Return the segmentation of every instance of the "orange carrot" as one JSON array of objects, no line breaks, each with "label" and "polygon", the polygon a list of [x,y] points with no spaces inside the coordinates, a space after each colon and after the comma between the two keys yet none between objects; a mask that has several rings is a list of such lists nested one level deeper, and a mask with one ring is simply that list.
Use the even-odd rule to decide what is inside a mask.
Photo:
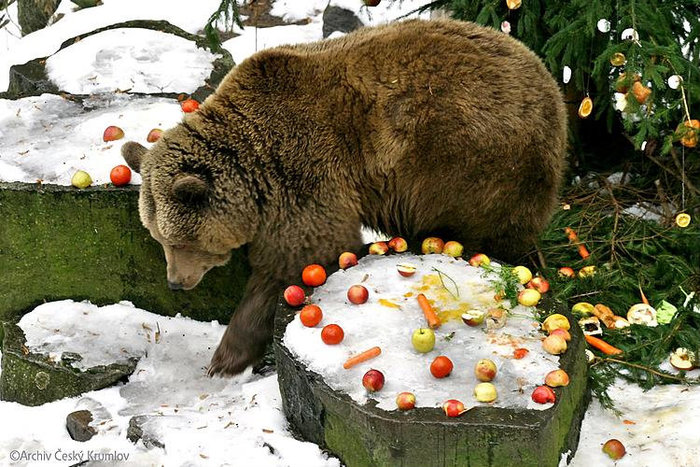
[{"label": "orange carrot", "polygon": [[591,255],[583,243],[581,243],[577,234],[574,230],[569,227],[565,227],[564,231],[568,238],[571,243],[578,243],[578,252],[581,257],[585,260]]},{"label": "orange carrot", "polygon": [[587,259],[590,255],[589,251],[587,249],[584,244],[579,244],[578,247],[578,251],[582,259]]},{"label": "orange carrot", "polygon": [[441,324],[440,319],[434,311],[431,306],[424,294],[420,294],[416,297],[421,308],[428,323],[428,326],[432,329],[438,328]]},{"label": "orange carrot", "polygon": [[639,289],[641,297],[642,302],[646,305],[649,305],[649,302],[642,290],[641,285],[640,283],[639,288]]},{"label": "orange carrot", "polygon": [[579,240],[577,234],[574,230],[567,226],[564,230],[565,234],[566,234],[569,241],[573,243],[578,241]]},{"label": "orange carrot", "polygon": [[589,335],[585,335],[586,342],[593,347],[601,351],[607,355],[614,355],[618,354],[623,353],[623,351],[609,344],[601,339]]},{"label": "orange carrot", "polygon": [[356,365],[366,361],[377,356],[381,354],[381,350],[379,346],[375,346],[365,351],[351,357],[343,364],[343,369],[348,369]]}]

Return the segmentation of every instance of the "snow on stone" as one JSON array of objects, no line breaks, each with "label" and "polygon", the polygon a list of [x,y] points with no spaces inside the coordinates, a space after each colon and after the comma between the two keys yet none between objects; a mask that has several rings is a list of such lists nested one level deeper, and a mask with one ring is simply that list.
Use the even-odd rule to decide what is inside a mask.
[{"label": "snow on stone", "polygon": [[273,16],[281,17],[285,21],[290,23],[307,19],[320,15],[328,4],[328,0],[308,0],[304,1],[294,0],[275,0],[269,13]]},{"label": "snow on stone", "polygon": [[[330,276],[325,284],[314,291],[311,301],[323,309],[323,321],[314,328],[303,327],[298,316],[288,325],[283,343],[311,370],[322,375],[324,380],[331,388],[348,393],[357,403],[364,404],[371,397],[384,410],[394,410],[396,394],[403,391],[414,392],[419,407],[440,407],[446,399],[457,398],[469,407],[478,404],[471,393],[478,382],[473,373],[478,360],[486,358],[495,361],[499,373],[494,382],[500,395],[494,406],[545,409],[551,406],[533,403],[530,396],[535,386],[542,384],[547,373],[559,367],[558,357],[547,354],[541,347],[541,334],[530,309],[519,305],[512,309],[506,327],[487,333],[484,326],[470,328],[461,321],[461,313],[471,309],[486,310],[496,307],[493,288],[483,269],[471,267],[463,260],[440,255],[418,256],[404,254],[387,256],[366,256],[358,265]],[[435,348],[426,355],[413,350],[411,339],[414,330],[426,326],[425,319],[416,299],[419,292],[434,301],[439,317],[449,317],[437,331]],[[384,372],[386,383],[382,391],[369,395],[361,384],[362,377],[370,367]],[[434,379],[429,370],[430,364],[439,355],[447,355],[455,365],[451,376],[440,380]],[[381,355],[349,370],[342,369],[342,364],[347,358],[375,346],[382,348]],[[332,323],[340,325],[346,335],[339,345],[326,345],[320,338],[322,327]],[[346,291],[354,284],[363,284],[370,292],[368,303],[361,305],[349,304]],[[399,276],[395,265],[405,262],[418,266],[418,271],[410,278]],[[512,359],[515,348],[526,348],[530,353],[522,360]],[[442,286],[438,275],[433,268],[441,271],[446,288]],[[448,278],[456,282],[457,290]]]},{"label": "snow on stone", "polygon": [[8,73],[10,66],[25,63],[36,58],[46,57],[56,52],[64,41],[109,25],[131,20],[165,20],[191,33],[196,33],[202,29],[210,16],[218,7],[220,0],[202,0],[195,2],[188,0],[103,0],[103,5],[71,12],[51,26],[32,33],[11,44],[11,48],[6,51],[0,49],[0,92],[7,90],[9,79]]},{"label": "snow on stone", "polygon": [[417,18],[426,19],[430,18],[430,12],[426,11],[422,13],[410,13],[418,8],[433,2],[422,0],[385,1],[374,7],[365,7],[363,0],[330,0],[329,5],[346,9],[354,12],[365,25],[370,26],[385,24],[400,19],[412,19]]},{"label": "snow on stone", "polygon": [[[223,43],[223,47],[230,52],[235,62],[239,63],[254,53],[265,49],[283,45],[313,42],[323,39],[322,28],[322,15],[325,1],[313,0],[300,1],[278,0],[274,4],[271,13],[291,22],[308,18],[311,23],[304,25],[288,25],[264,28],[257,28],[249,26],[242,29],[235,26],[234,31],[240,35]],[[430,2],[423,0],[407,0],[400,2],[383,2],[379,6],[370,8],[363,6],[362,0],[331,0],[330,4],[352,10],[365,25],[370,26],[384,24],[398,19],[415,9]],[[429,18],[429,13],[425,12],[420,15],[416,14],[409,15],[405,18]]]},{"label": "snow on stone", "polygon": [[128,91],[136,93],[191,93],[203,85],[213,68],[212,62],[218,57],[205,49],[198,48],[194,42],[174,35],[146,29],[126,28],[105,31],[88,37],[60,51],[48,59],[46,64],[49,77],[61,91],[77,94],[89,94],[119,91]]},{"label": "snow on stone", "polygon": [[240,35],[224,42],[222,46],[230,52],[236,64],[238,64],[256,52],[265,49],[284,45],[313,42],[322,39],[322,22],[317,19],[308,24],[302,25],[288,25],[263,28],[256,28],[248,26],[243,29],[235,28],[235,31]]},{"label": "snow on stone", "polygon": [[[11,464],[11,451],[46,452],[53,456],[57,450],[82,454],[84,461],[89,452],[127,454],[126,465],[212,465],[299,466],[337,467],[339,462],[321,451],[317,445],[296,440],[289,432],[282,410],[276,375],[265,377],[253,376],[250,371],[231,379],[207,377],[205,368],[225,328],[217,323],[203,323],[180,317],[164,317],[141,310],[126,302],[103,307],[69,301],[41,305],[23,318],[20,324],[29,339],[28,345],[32,351],[58,354],[69,351],[83,350],[83,364],[106,362],[124,349],[126,353],[142,357],[128,383],[35,407],[26,407],[16,403],[0,402],[0,418],[14,422],[0,424],[0,465]],[[92,425],[99,431],[96,436],[83,444],[71,440],[65,428],[66,414],[79,409],[90,409],[95,415]],[[148,415],[147,432],[165,444],[165,449],[147,447],[141,442],[133,444],[126,439],[126,431],[132,415]],[[40,465],[64,465],[53,459]],[[159,325],[161,338],[154,337]]]},{"label": "snow on stone", "polygon": [[[0,180],[9,182],[14,181],[34,183],[38,180],[48,183],[70,185],[71,176],[78,170],[88,171],[96,185],[109,183],[109,173],[114,166],[124,163],[119,150],[125,141],[134,140],[148,146],[145,139],[151,128],[167,129],[178,123],[183,115],[177,100],[163,98],[129,97],[119,94],[94,96],[80,104],[55,95],[45,94],[40,96],[14,100],[0,100],[0,166],[4,169],[0,173]],[[125,136],[122,140],[105,143],[102,139],[104,128],[114,124],[124,130]],[[140,176],[133,172],[131,184],[140,184]]]}]

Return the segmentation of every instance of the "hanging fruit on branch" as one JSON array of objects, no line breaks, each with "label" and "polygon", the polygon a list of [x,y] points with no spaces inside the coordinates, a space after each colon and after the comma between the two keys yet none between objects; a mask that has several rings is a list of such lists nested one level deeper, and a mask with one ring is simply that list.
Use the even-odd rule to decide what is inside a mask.
[{"label": "hanging fruit on branch", "polygon": [[693,148],[697,145],[698,141],[698,133],[700,133],[700,122],[696,118],[691,120],[687,120],[685,121],[677,127],[676,134],[680,139],[681,144],[686,147]]},{"label": "hanging fruit on branch", "polygon": [[680,213],[676,216],[675,221],[676,225],[677,225],[682,228],[686,227],[690,224],[691,220],[691,216],[689,214],[685,213]]},{"label": "hanging fruit on branch", "polygon": [[647,100],[652,91],[648,87],[643,85],[640,81],[635,81],[632,87],[632,92],[636,99],[639,104],[644,104]]},{"label": "hanging fruit on branch", "polygon": [[588,117],[591,113],[593,108],[593,102],[591,98],[587,96],[582,101],[579,107],[578,112],[579,117],[584,119]]},{"label": "hanging fruit on branch", "polygon": [[506,0],[507,7],[511,10],[519,9],[522,3],[522,0]]},{"label": "hanging fruit on branch", "polygon": [[621,66],[625,64],[626,59],[625,55],[619,52],[618,52],[616,53],[615,53],[611,56],[610,61],[611,65],[616,66]]}]

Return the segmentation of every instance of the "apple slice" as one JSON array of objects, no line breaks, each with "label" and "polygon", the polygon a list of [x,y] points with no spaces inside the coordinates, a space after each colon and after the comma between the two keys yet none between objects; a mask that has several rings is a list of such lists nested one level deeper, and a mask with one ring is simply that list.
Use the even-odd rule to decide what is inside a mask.
[{"label": "apple slice", "polygon": [[672,352],[670,356],[670,364],[678,370],[683,371],[688,371],[692,370],[695,366],[696,360],[694,354],[687,349],[681,347]]},{"label": "apple slice", "polygon": [[473,327],[478,326],[482,324],[485,318],[486,314],[484,311],[478,310],[470,310],[462,314],[462,319],[465,324]]},{"label": "apple slice", "polygon": [[407,263],[401,263],[397,265],[397,270],[400,275],[404,277],[409,277],[413,275],[416,271],[418,269],[413,264]]}]

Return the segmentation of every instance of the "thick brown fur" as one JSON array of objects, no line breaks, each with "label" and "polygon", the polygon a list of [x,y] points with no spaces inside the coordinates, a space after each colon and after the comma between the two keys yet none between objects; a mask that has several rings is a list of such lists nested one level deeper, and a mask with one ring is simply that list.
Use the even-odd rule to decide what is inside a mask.
[{"label": "thick brown fur", "polygon": [[555,208],[566,144],[566,115],[559,88],[538,58],[515,39],[496,31],[465,22],[444,21],[411,21],[358,31],[338,39],[261,51],[237,66],[199,109],[163,135],[150,151],[133,142],[123,146],[124,158],[143,175],[139,210],[144,224],[164,247],[168,264],[168,280],[174,288],[193,288],[209,268],[227,262],[230,250],[247,244],[252,272],[244,298],[237,309],[211,362],[210,374],[234,375],[260,358],[271,335],[275,300],[285,285],[298,282],[302,267],[310,263],[331,264],[340,252],[361,247],[360,225],[415,240],[432,233],[463,242],[467,249],[483,251],[498,258],[513,259],[530,247]]}]

